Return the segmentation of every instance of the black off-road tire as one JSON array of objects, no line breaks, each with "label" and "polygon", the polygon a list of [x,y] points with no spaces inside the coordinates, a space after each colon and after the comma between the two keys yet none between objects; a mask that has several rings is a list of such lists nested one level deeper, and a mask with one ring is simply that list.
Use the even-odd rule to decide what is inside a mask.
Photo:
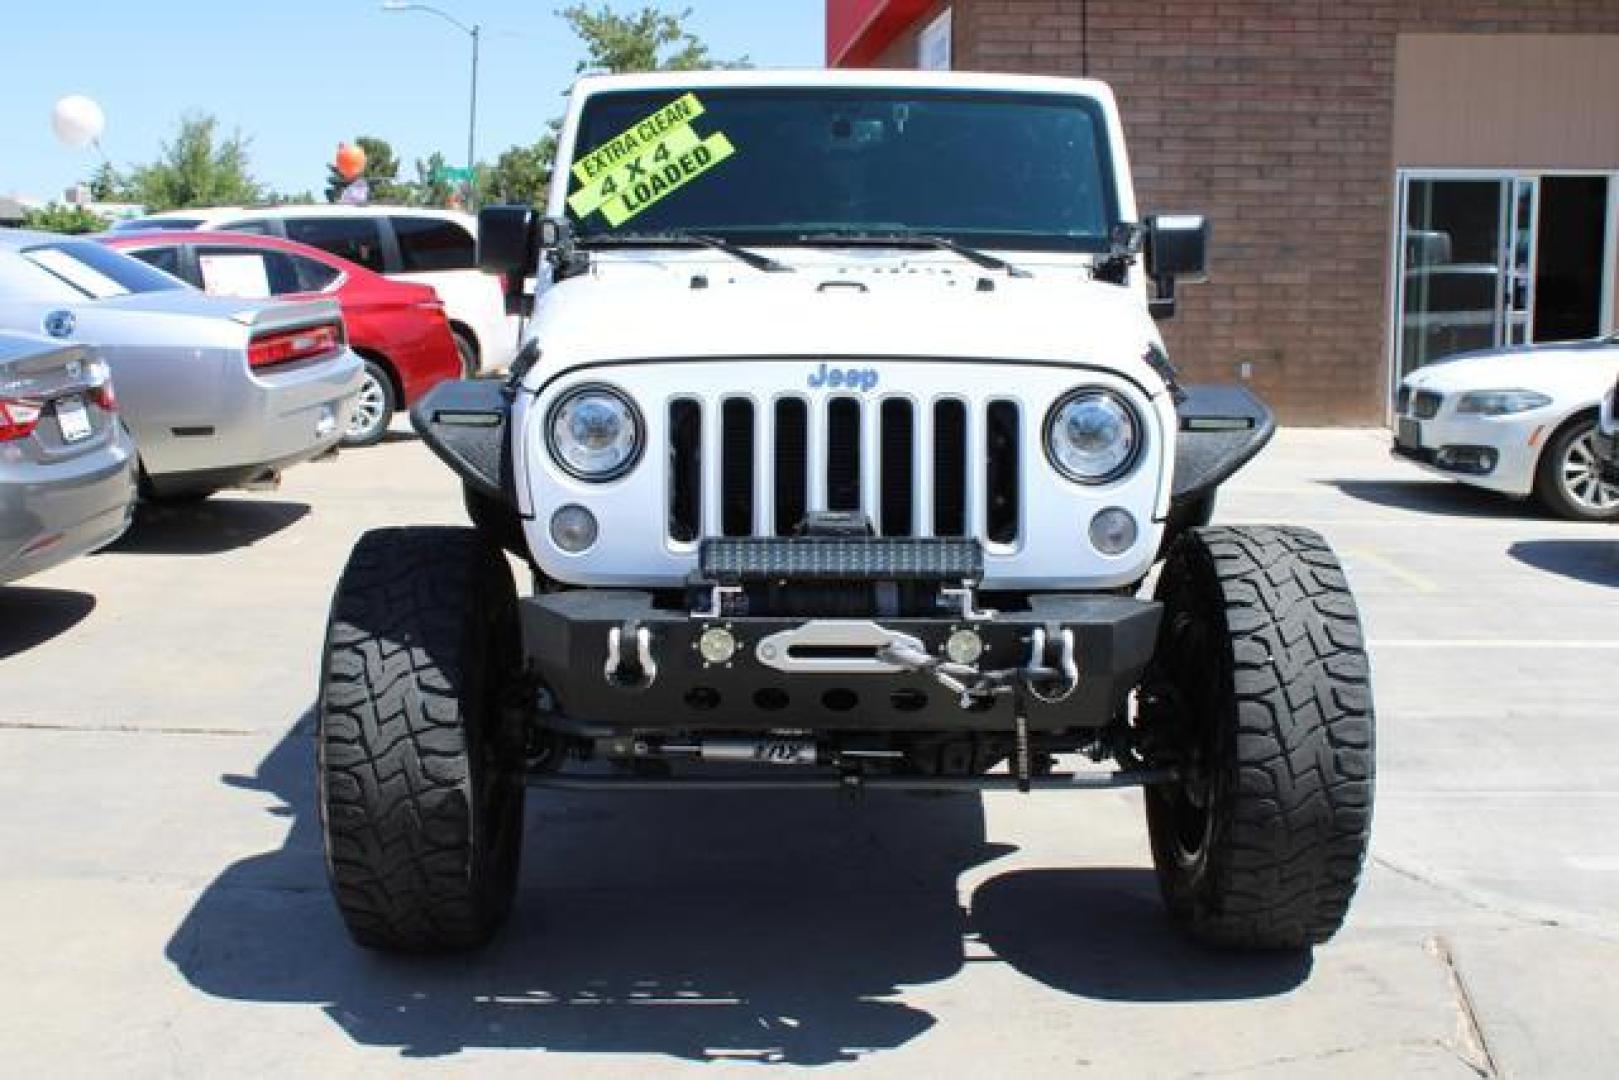
[{"label": "black off-road tire", "polygon": [[408,528],[370,531],[359,540],[336,588],[322,665],[317,748],[319,796],[329,875],[339,909],[353,938],[366,947],[415,952],[465,949],[487,942],[509,913],[515,889],[522,834],[523,785],[520,723],[505,706],[510,677],[518,670],[519,655],[515,589],[507,562],[473,530],[464,528]]},{"label": "black off-road tire", "polygon": [[1172,918],[1199,941],[1222,947],[1295,950],[1326,941],[1341,928],[1357,885],[1369,838],[1373,802],[1374,724],[1369,665],[1357,609],[1336,556],[1320,536],[1305,529],[1270,527],[1192,528],[1174,545],[1156,590],[1165,608],[1155,659],[1142,686],[1140,723],[1153,758],[1183,769],[1183,780],[1147,788],[1148,824],[1161,890]]}]

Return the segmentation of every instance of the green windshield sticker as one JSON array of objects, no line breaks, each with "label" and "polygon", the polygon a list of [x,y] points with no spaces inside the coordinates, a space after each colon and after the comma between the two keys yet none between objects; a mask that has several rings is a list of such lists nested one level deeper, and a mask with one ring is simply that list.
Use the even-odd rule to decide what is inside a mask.
[{"label": "green windshield sticker", "polygon": [[634,181],[621,193],[603,205],[601,210],[610,225],[616,228],[718,165],[735,153],[735,147],[723,133],[716,133],[703,140],[691,151],[677,156],[644,179]]},{"label": "green windshield sticker", "polygon": [[604,176],[628,159],[640,155],[668,135],[671,130],[689,124],[705,111],[695,94],[687,94],[645,118],[577,161],[571,169],[578,182],[587,184]]},{"label": "green windshield sticker", "polygon": [[576,192],[569,199],[569,206],[578,217],[584,218],[625,190],[636,180],[644,179],[655,170],[669,163],[674,157],[688,153],[700,145],[701,139],[689,125],[681,125],[671,131],[661,140],[609,172],[605,173]]},{"label": "green windshield sticker", "polygon": [[687,94],[653,113],[575,162],[571,172],[582,186],[567,199],[569,208],[580,220],[599,211],[611,227],[616,228],[734,155],[737,150],[725,134],[717,133],[704,137],[693,128],[692,121],[704,114],[704,107],[694,94]]}]

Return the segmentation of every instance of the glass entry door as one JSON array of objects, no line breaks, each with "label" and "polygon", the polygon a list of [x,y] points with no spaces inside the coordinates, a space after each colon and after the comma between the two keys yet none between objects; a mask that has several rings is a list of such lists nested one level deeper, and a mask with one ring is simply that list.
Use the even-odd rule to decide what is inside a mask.
[{"label": "glass entry door", "polygon": [[1398,356],[1398,378],[1426,364],[1460,352],[1529,340],[1529,304],[1534,185],[1505,176],[1455,179],[1407,177],[1403,186]]},{"label": "glass entry door", "polygon": [[1463,351],[1596,336],[1601,326],[1609,228],[1607,213],[1611,175],[1472,174],[1400,174],[1400,235],[1397,286],[1396,383],[1417,368]]}]

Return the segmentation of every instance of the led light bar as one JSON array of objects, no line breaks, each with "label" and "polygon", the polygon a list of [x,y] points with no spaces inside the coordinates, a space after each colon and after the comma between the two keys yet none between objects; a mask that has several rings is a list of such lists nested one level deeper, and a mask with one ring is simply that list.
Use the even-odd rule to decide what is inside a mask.
[{"label": "led light bar", "polygon": [[850,538],[804,537],[790,538],[709,539],[701,543],[700,566],[703,578],[721,583],[779,580],[818,581],[919,581],[955,583],[983,578],[983,552],[977,540],[940,538]]}]

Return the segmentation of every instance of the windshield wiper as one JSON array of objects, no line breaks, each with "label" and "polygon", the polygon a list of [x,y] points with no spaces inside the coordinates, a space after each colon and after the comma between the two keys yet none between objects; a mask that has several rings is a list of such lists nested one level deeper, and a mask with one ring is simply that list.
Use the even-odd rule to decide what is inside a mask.
[{"label": "windshield wiper", "polygon": [[793,239],[798,243],[822,246],[836,246],[841,245],[919,247],[948,251],[983,268],[1004,271],[1011,277],[1022,278],[1033,277],[1031,273],[999,257],[941,236],[923,233],[901,232],[892,233],[840,232],[801,234]]},{"label": "windshield wiper", "polygon": [[794,272],[794,268],[777,260],[734,244],[720,237],[705,234],[684,232],[666,232],[662,233],[619,233],[591,235],[579,238],[578,243],[582,246],[598,245],[613,246],[698,246],[720,251],[760,271],[776,273],[783,272]]}]

